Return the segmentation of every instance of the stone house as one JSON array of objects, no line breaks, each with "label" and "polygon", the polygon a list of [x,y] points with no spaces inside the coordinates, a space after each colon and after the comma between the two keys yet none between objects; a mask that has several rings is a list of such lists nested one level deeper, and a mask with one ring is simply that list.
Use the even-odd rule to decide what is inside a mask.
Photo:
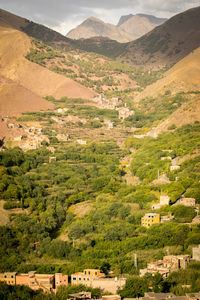
[{"label": "stone house", "polygon": [[77,143],[81,145],[87,145],[87,141],[81,139],[77,139]]},{"label": "stone house", "polygon": [[180,169],[180,166],[178,165],[173,165],[171,166],[170,167],[170,171],[175,171]]},{"label": "stone house", "polygon": [[153,262],[147,264],[147,268],[145,269],[141,269],[140,272],[140,276],[142,276],[147,273],[149,273],[153,274],[158,272],[159,273],[165,278],[167,278],[170,272],[172,272],[181,269],[186,269],[190,261],[190,256],[188,255],[179,255],[177,256],[173,255],[163,256],[163,260],[160,260]]},{"label": "stone house", "polygon": [[191,207],[195,207],[196,203],[195,199],[193,198],[181,198],[174,204],[177,205],[179,204]]},{"label": "stone house", "polygon": [[67,134],[57,134],[56,139],[57,137],[58,141],[68,141],[69,139],[69,135]]},{"label": "stone house", "polygon": [[163,267],[163,263],[162,260],[158,260],[160,261],[152,262],[147,264],[147,268],[143,269],[140,269],[140,275],[141,277],[145,275],[147,273],[156,274],[154,273],[159,273],[164,277],[162,278],[167,278],[170,272],[169,268],[168,268],[164,266]]},{"label": "stone house", "polygon": [[170,271],[174,271],[180,269],[186,269],[190,261],[190,255],[179,255],[177,256],[173,255],[163,256],[163,265],[167,267],[169,267]]},{"label": "stone house", "polygon": [[167,196],[160,196],[160,203],[156,204],[153,204],[152,207],[153,210],[158,209],[159,209],[163,206],[165,205],[169,205],[170,201],[170,198]]},{"label": "stone house", "polygon": [[114,97],[110,99],[107,99],[102,96],[103,95],[99,95],[93,98],[94,103],[95,102],[100,106],[103,108],[108,109],[116,109],[116,108],[120,103],[121,102],[118,98],[114,98]]},{"label": "stone house", "polygon": [[167,160],[172,160],[172,157],[168,156],[164,156],[166,157],[161,157],[161,159],[162,161]]},{"label": "stone house", "polygon": [[160,204],[161,206],[168,205],[169,205],[170,201],[170,200],[169,196],[160,196]]},{"label": "stone house", "polygon": [[200,261],[200,245],[196,246],[198,247],[193,247],[192,250],[192,256],[193,260]]},{"label": "stone house", "polygon": [[15,128],[15,124],[13,123],[8,123],[7,126],[10,130],[11,129]]},{"label": "stone house", "polygon": [[68,275],[65,275],[61,273],[55,273],[55,289],[57,290],[59,286],[64,285],[68,285]]},{"label": "stone house", "polygon": [[136,113],[132,110],[131,110],[127,107],[119,107],[121,108],[117,108],[117,110],[119,114],[119,119],[123,120],[128,117],[135,114]]},{"label": "stone house", "polygon": [[106,120],[105,118],[104,123],[107,127],[108,130],[109,128],[109,130],[114,128],[114,123],[109,120]]},{"label": "stone house", "polygon": [[69,110],[66,108],[58,108],[57,111],[58,113],[63,114]]}]

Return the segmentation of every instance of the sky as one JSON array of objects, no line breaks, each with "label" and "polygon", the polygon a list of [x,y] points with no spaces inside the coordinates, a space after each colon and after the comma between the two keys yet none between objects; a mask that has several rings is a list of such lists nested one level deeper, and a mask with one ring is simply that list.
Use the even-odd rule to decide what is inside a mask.
[{"label": "sky", "polygon": [[150,14],[159,17],[164,17],[169,18],[174,15],[190,8],[200,6],[200,0],[0,0],[0,8],[4,9],[8,11],[30,20],[47,26],[65,35],[72,29],[84,21],[87,17],[94,16],[108,23],[117,24],[119,20],[120,16],[124,15],[141,13]]}]

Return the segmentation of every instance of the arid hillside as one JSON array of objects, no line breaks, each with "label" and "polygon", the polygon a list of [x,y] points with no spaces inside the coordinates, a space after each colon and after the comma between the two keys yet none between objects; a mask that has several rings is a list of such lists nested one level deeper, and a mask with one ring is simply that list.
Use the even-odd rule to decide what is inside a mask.
[{"label": "arid hillside", "polygon": [[[199,63],[200,59],[200,47],[190,54],[176,64],[169,70],[165,74],[163,78],[145,88],[144,91],[137,95],[134,99],[136,106],[141,107],[146,111],[150,111],[155,105],[156,102],[158,107],[162,106],[162,107],[166,106],[171,103],[171,106],[174,106],[173,112],[162,122],[158,126],[154,128],[150,131],[150,135],[155,137],[164,132],[169,130],[170,127],[178,128],[186,124],[192,123],[196,121],[200,121],[200,67]],[[178,109],[178,102],[173,101],[174,97],[179,97],[177,96],[183,97],[181,101],[182,103]],[[144,103],[148,103],[146,107]]]},{"label": "arid hillside", "polygon": [[145,65],[145,67],[152,67],[156,68],[160,67],[169,66],[177,62],[187,55],[195,49],[200,46],[200,42],[199,38],[200,32],[200,7],[197,7],[186,11],[175,16],[170,19],[163,24],[157,27],[150,32],[133,42],[127,44],[126,49],[123,54],[120,55],[120,58],[128,61],[134,65]]},{"label": "arid hillside", "polygon": [[11,115],[29,110],[30,111],[51,108],[52,104],[41,98],[47,95],[51,95],[57,97],[65,96],[72,97],[92,98],[94,94],[93,92],[70,79],[50,71],[27,60],[24,56],[28,53],[31,46],[31,40],[26,34],[12,28],[7,27],[6,23],[1,20],[0,35],[0,64],[1,86],[0,94],[1,96],[1,114]]},{"label": "arid hillside", "polygon": [[199,95],[192,95],[192,96],[188,102],[172,114],[164,121],[153,130],[156,134],[156,136],[157,136],[162,133],[168,131],[169,129],[170,128],[175,127],[173,128],[178,128],[184,125],[193,123],[196,121],[200,121],[200,99]]},{"label": "arid hillside", "polygon": [[33,91],[21,81],[18,74],[22,66],[26,67],[26,61],[24,57],[26,53],[30,46],[30,42],[29,38],[22,33],[16,30],[9,28],[4,27],[0,27],[0,69],[0,100],[1,116],[10,115],[17,115],[24,111],[38,110],[51,108],[52,104],[48,102],[41,97],[42,95],[37,94]]},{"label": "arid hillside", "polygon": [[143,92],[138,95],[137,100],[147,97],[153,97],[161,93],[168,91],[172,92],[174,94],[178,92],[184,92],[200,90],[200,63],[199,65],[200,57],[200,47],[191,53],[176,64],[164,74],[164,77],[146,88]]},{"label": "arid hillside", "polygon": [[2,116],[17,116],[23,112],[28,111],[33,111],[48,110],[46,109],[52,108],[52,104],[30,90],[26,88],[20,84],[16,82],[6,78],[2,76],[0,76],[0,111]]}]

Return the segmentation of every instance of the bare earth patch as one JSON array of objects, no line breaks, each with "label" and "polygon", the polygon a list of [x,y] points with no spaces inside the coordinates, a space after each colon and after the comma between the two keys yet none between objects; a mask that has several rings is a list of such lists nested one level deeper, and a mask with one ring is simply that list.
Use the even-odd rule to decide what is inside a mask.
[{"label": "bare earth patch", "polygon": [[92,207],[92,203],[88,201],[87,202],[81,203],[76,204],[71,206],[70,209],[70,211],[74,213],[75,216],[76,214],[76,217],[80,217],[80,218],[85,216],[86,213],[90,211]]},{"label": "bare earth patch", "polygon": [[3,207],[3,206],[5,202],[4,200],[0,200],[0,226],[2,226],[6,225],[9,221],[9,215],[13,213],[17,214],[22,213],[27,213],[27,210],[23,210],[20,208],[13,209],[9,210],[5,210]]}]

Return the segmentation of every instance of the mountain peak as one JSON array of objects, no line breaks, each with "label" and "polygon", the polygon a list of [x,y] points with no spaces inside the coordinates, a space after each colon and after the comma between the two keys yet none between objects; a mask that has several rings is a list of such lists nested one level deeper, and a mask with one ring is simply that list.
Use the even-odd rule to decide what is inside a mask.
[{"label": "mountain peak", "polygon": [[[98,22],[102,23],[104,22],[100,19],[93,16],[91,16],[85,20],[82,24],[88,21]],[[80,25],[81,25],[81,24],[80,23]]]},{"label": "mountain peak", "polygon": [[134,16],[132,15],[134,14],[128,14],[130,15],[121,16],[119,21],[117,25],[117,27],[118,27],[124,23],[129,19]]}]

